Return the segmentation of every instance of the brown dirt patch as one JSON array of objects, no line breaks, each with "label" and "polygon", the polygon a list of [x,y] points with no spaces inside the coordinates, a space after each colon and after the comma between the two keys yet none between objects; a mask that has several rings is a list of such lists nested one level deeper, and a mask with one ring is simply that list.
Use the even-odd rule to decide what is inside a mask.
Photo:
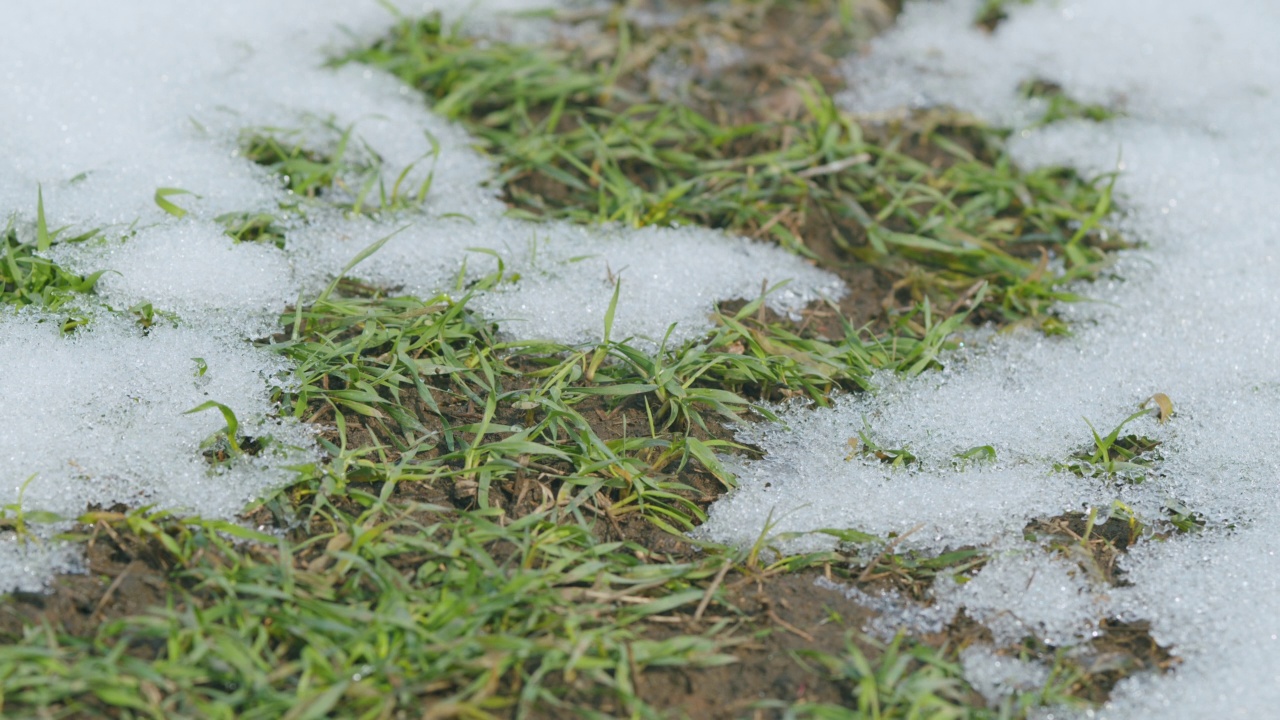
[{"label": "brown dirt patch", "polygon": [[1045,541],[1062,556],[1077,563],[1094,581],[1116,586],[1128,585],[1117,565],[1118,559],[1135,543],[1141,539],[1143,528],[1139,523],[1126,523],[1123,519],[1115,518],[1103,523],[1090,525],[1088,516],[1084,513],[1074,512],[1029,523],[1024,530],[1024,535],[1027,539]]},{"label": "brown dirt patch", "polygon": [[168,594],[170,580],[161,549],[133,544],[116,537],[104,523],[94,527],[79,529],[90,537],[85,550],[86,575],[61,575],[55,578],[48,593],[15,593],[8,596],[8,601],[0,602],[0,638],[16,639],[21,637],[25,626],[45,624],[79,637],[92,637],[102,623],[118,618],[143,614],[148,608],[163,604]]},{"label": "brown dirt patch", "polygon": [[[900,10],[900,3],[881,0],[857,0],[849,5],[846,18],[830,3],[818,1],[707,4],[698,0],[655,0],[631,4],[628,12],[640,50],[633,56],[639,61],[634,72],[623,77],[623,85],[634,93],[683,102],[720,125],[744,125],[762,121],[795,120],[805,109],[795,83],[811,77],[830,92],[843,86],[838,60],[858,50],[864,42],[890,25]],[[603,58],[616,54],[618,37],[607,31],[594,39],[593,53]]]},{"label": "brown dirt patch", "polygon": [[[879,655],[875,646],[863,640],[858,630],[874,616],[870,612],[836,592],[825,591],[813,585],[820,571],[807,571],[756,578],[731,575],[725,583],[720,601],[712,604],[707,614],[696,621],[686,613],[682,625],[649,624],[642,632],[648,639],[661,640],[681,634],[701,632],[718,622],[732,622],[728,651],[738,659],[736,663],[710,668],[651,668],[633,679],[637,695],[662,713],[663,717],[695,720],[768,719],[784,717],[782,709],[754,707],[764,701],[779,701],[787,705],[803,702],[846,704],[851,701],[850,688],[833,680],[812,662],[804,662],[803,653],[812,651],[840,657],[845,653],[847,637],[871,659]],[[597,696],[592,686],[570,686],[568,700],[605,713],[622,713],[609,696]],[[561,717],[544,707],[535,718]]]},{"label": "brown dirt patch", "polygon": [[[764,701],[845,703],[850,700],[849,689],[836,683],[813,666],[804,664],[795,653],[802,651],[816,651],[838,656],[844,653],[847,629],[855,632],[872,618],[873,614],[837,593],[814,588],[817,570],[759,580],[741,579],[727,588],[725,602],[742,614],[743,625],[736,633],[742,642],[731,649],[739,662],[715,668],[686,670],[654,669],[644,674],[641,692],[653,704],[670,712],[672,717],[723,719],[746,717],[770,718],[783,716],[779,710],[752,710],[753,704]],[[860,650],[875,657],[875,647],[860,642]]]}]

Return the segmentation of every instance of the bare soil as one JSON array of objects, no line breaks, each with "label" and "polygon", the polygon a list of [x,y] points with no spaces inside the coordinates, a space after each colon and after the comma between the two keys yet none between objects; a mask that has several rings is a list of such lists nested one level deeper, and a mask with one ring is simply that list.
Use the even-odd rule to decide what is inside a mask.
[{"label": "bare soil", "polygon": [[[875,656],[876,648],[863,640],[857,630],[872,618],[872,613],[834,592],[815,587],[814,581],[821,572],[812,570],[758,579],[740,578],[726,585],[725,603],[733,609],[739,626],[733,633],[738,642],[730,650],[739,660],[734,664],[702,669],[652,669],[643,674],[637,688],[642,697],[674,718],[725,720],[737,718],[779,718],[784,714],[780,709],[755,707],[766,700],[785,703],[818,702],[839,705],[851,701],[850,688],[832,680],[813,663],[803,661],[803,653],[815,651],[838,657],[844,652],[846,641],[852,641],[868,656]],[[703,626],[725,618],[730,612],[723,608],[701,620]],[[658,637],[674,632],[654,626],[651,633]],[[684,631],[695,630],[698,624],[692,622]]]},{"label": "bare soil", "polygon": [[169,595],[171,579],[159,553],[130,552],[109,536],[95,534],[86,547],[86,574],[57,576],[48,593],[16,593],[8,596],[8,601],[0,601],[0,639],[21,637],[24,626],[46,624],[79,637],[92,637],[102,623],[122,617],[144,614],[149,607],[162,606]]}]

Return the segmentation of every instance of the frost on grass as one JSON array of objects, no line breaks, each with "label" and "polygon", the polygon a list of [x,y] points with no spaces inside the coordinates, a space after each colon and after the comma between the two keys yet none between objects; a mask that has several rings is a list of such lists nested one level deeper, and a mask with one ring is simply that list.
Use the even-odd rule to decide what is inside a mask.
[{"label": "frost on grass", "polygon": [[[1018,127],[1014,155],[1025,165],[1068,163],[1088,172],[1123,170],[1116,188],[1124,213],[1121,230],[1147,247],[1121,260],[1115,276],[1079,289],[1099,301],[1062,308],[1074,337],[1005,336],[946,360],[948,371],[910,381],[882,377],[867,396],[841,399],[831,410],[788,409],[782,427],[754,431],[768,458],[741,468],[741,490],[713,507],[705,531],[712,539],[745,543],[772,517],[775,532],[803,532],[829,527],[900,533],[925,523],[906,543],[928,551],[976,542],[1016,548],[1027,520],[1125,503],[1147,522],[1159,523],[1169,505],[1191,509],[1207,522],[1200,533],[1140,541],[1119,564],[1132,586],[1106,590],[1111,604],[1076,602],[1089,594],[1062,583],[1063,596],[1034,618],[1023,601],[1028,576],[991,563],[960,589],[938,591],[941,600],[975,605],[987,618],[1014,617],[1064,636],[1110,614],[1151,623],[1151,633],[1184,662],[1166,676],[1133,678],[1121,684],[1101,714],[1108,717],[1259,717],[1273,714],[1280,682],[1276,595],[1280,574],[1275,539],[1280,533],[1280,324],[1277,256],[1280,252],[1280,143],[1273,129],[1280,120],[1280,9],[1262,2],[1083,1],[1009,6],[1010,18],[991,33],[972,27],[977,1],[910,4],[899,28],[877,42],[871,57],[850,59],[851,109],[878,113],[900,106],[947,104]],[[1141,417],[1124,430],[1159,441],[1159,459],[1135,481],[1054,469],[1094,443],[1086,419],[1104,436],[1157,391],[1172,397],[1176,413],[1166,426]],[[1035,128],[1038,110],[1017,89],[1030,79],[1058,83],[1070,97],[1123,109],[1125,118],[1099,123],[1072,120]],[[917,461],[897,469],[852,451],[846,442],[861,432],[883,448],[907,448]],[[959,460],[955,454],[990,445],[996,458]],[[795,543],[812,546],[827,536],[807,535]],[[1044,556],[1036,577],[1060,562]],[[976,599],[964,594],[975,582],[984,592]]]}]

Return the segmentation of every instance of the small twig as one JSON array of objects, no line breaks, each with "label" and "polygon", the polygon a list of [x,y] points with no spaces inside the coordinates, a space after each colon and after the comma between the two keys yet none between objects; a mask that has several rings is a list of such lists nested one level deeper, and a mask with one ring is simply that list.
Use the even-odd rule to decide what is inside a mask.
[{"label": "small twig", "polygon": [[606,603],[619,602],[624,602],[632,604],[646,604],[653,601],[653,598],[633,597],[638,593],[664,585],[668,580],[660,579],[635,585],[623,590],[609,593],[587,589],[582,591],[583,596]]},{"label": "small twig", "polygon": [[561,478],[566,475],[565,471],[536,461],[530,460],[527,464],[527,466],[541,472],[542,474],[557,478]]},{"label": "small twig", "polygon": [[530,486],[534,483],[524,476],[523,472],[517,471],[516,476],[516,485],[517,491],[515,500],[512,504],[512,508],[519,508],[528,494]]},{"label": "small twig", "polygon": [[[625,538],[625,536],[612,510],[612,503],[601,493],[597,492],[595,496],[592,504],[583,503],[583,506],[588,508],[595,512],[596,514],[605,518],[613,529],[619,539]],[[603,510],[598,506],[603,505]]]},{"label": "small twig", "polygon": [[732,568],[732,563],[726,560],[714,577],[712,582],[708,587],[693,616],[694,621],[700,621],[712,598],[714,593],[720,586],[728,572]]},{"label": "small twig", "polygon": [[980,289],[986,284],[986,280],[979,280],[967,289],[951,306],[948,310],[947,314],[952,315],[959,311],[965,304],[969,303]]},{"label": "small twig", "polygon": [[99,519],[98,524],[106,533],[121,551],[129,552],[123,540],[107,522]]},{"label": "small twig", "polygon": [[135,567],[143,564],[139,561],[135,560],[128,564],[122,572],[116,576],[99,601],[93,614],[95,616],[99,615],[128,575],[133,571]]},{"label": "small twig", "polygon": [[783,208],[764,223],[761,227],[751,234],[752,239],[761,237],[766,233],[784,217],[790,212],[790,208]]},{"label": "small twig", "polygon": [[800,629],[779,617],[771,607],[766,615],[775,623],[790,632],[804,639],[809,642],[814,642],[813,636],[806,632]]},{"label": "small twig", "polygon": [[924,527],[927,523],[921,522],[910,530],[891,541],[866,567],[859,576],[857,582],[861,583],[866,581],[870,575],[873,568],[900,543]]},{"label": "small twig", "polygon": [[678,616],[668,615],[650,615],[645,618],[646,622],[674,625],[682,625],[687,622],[687,618]]},{"label": "small twig", "polygon": [[322,416],[328,411],[332,410],[332,406],[326,404],[314,413],[306,422],[309,424],[313,424],[319,421]]}]

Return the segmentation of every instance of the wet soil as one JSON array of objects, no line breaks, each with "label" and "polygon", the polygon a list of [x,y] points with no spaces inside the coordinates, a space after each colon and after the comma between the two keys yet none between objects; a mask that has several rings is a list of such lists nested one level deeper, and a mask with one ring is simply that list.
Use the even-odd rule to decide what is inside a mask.
[{"label": "wet soil", "polygon": [[[771,701],[780,702],[784,707],[803,702],[841,705],[852,701],[851,688],[834,681],[813,662],[804,660],[807,652],[841,656],[848,642],[874,658],[878,651],[857,631],[873,617],[872,613],[834,592],[813,585],[821,571],[812,570],[758,579],[739,578],[726,582],[723,604],[697,622],[690,621],[681,631],[689,632],[729,618],[736,619],[738,625],[730,634],[730,652],[738,658],[734,664],[702,669],[652,669],[644,673],[637,688],[641,696],[673,718],[719,720],[784,717],[784,708],[760,706]],[[651,633],[657,639],[674,632],[659,627]]]},{"label": "wet soil", "polygon": [[103,623],[117,618],[144,614],[151,607],[162,606],[169,595],[171,579],[159,553],[131,553],[106,534],[93,534],[93,529],[86,528],[92,535],[85,552],[86,575],[58,575],[48,593],[15,593],[0,601],[0,640],[21,637],[25,626],[47,624],[78,637],[92,637]]}]

